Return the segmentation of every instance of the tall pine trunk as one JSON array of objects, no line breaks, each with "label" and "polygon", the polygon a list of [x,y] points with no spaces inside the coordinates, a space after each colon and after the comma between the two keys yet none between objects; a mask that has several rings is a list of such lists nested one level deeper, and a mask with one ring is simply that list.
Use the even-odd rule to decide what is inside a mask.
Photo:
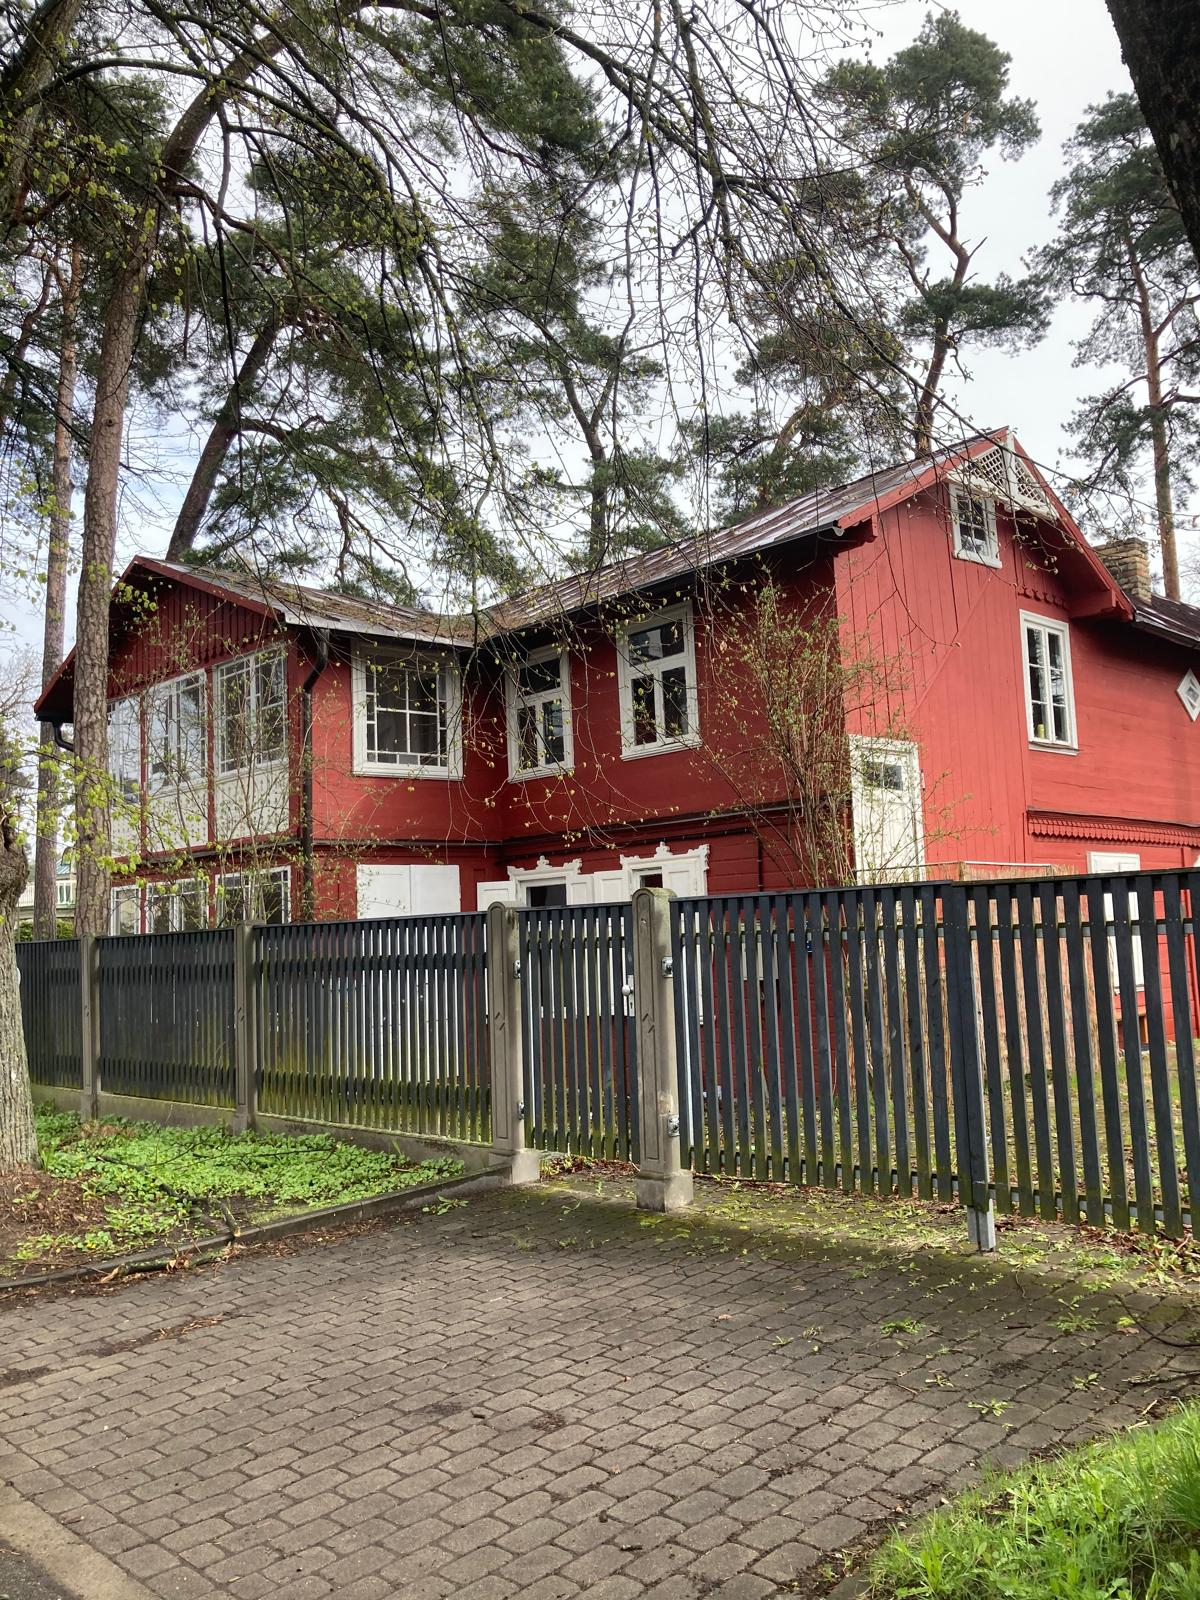
[{"label": "tall pine trunk", "polygon": [[[41,686],[45,689],[64,654],[66,597],[70,542],[73,450],[73,419],[78,366],[77,324],[82,282],[80,250],[76,247],[71,250],[69,270],[61,291],[62,326],[55,420],[53,467],[53,507],[50,515],[43,638]],[[34,878],[34,932],[37,939],[53,938],[57,930],[57,893],[59,777],[52,725],[42,722],[40,730]]]},{"label": "tall pine trunk", "polygon": [[1163,402],[1162,358],[1149,285],[1131,239],[1126,237],[1127,255],[1138,299],[1138,309],[1145,361],[1158,532],[1165,594],[1172,599],[1180,599],[1180,580],[1171,482],[1172,478],[1168,414]]}]

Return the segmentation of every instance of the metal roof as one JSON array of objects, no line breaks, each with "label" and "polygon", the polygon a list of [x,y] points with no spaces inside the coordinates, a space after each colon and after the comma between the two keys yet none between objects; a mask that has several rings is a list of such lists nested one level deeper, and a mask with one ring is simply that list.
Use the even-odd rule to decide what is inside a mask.
[{"label": "metal roof", "polygon": [[1181,601],[1154,594],[1143,596],[1129,594],[1133,606],[1135,625],[1160,634],[1166,634],[1186,644],[1200,645],[1200,609]]}]

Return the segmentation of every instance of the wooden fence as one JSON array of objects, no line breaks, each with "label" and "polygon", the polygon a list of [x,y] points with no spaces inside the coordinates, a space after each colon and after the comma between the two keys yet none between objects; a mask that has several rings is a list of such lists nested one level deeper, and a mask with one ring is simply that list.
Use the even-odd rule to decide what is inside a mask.
[{"label": "wooden fence", "polygon": [[[655,1051],[673,1047],[682,1162],[701,1172],[964,1202],[975,1215],[996,1209],[1180,1234],[1200,1204],[1200,1130],[1195,1066],[1200,1019],[1195,912],[1200,872],[1160,872],[971,884],[918,884],[652,902],[669,922],[669,956],[652,964],[676,1023],[670,1041],[651,1027]],[[18,948],[25,1027],[34,1082],[63,1089],[88,1084],[123,1094],[235,1106],[235,1118],[262,1113],[484,1141],[492,1137],[488,997],[496,983],[513,984],[521,1037],[511,1083],[527,1145],[538,1149],[639,1160],[639,1066],[662,1084],[662,1058],[638,1063],[632,910],[628,904],[511,912],[509,956],[488,949],[482,913],[30,944]]]},{"label": "wooden fence", "polygon": [[679,901],[671,907],[682,1155],[700,1171],[930,1198],[994,1199],[1000,1210],[1180,1233],[1200,1201],[1200,1120],[1197,1113],[1196,1036],[1200,1029],[1193,906],[1200,873],[1141,874],[968,885],[935,884]]}]

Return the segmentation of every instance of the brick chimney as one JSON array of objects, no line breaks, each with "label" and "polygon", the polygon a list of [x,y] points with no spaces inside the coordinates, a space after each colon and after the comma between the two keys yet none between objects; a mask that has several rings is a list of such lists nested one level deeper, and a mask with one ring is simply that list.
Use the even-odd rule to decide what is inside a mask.
[{"label": "brick chimney", "polygon": [[1145,541],[1136,535],[1112,539],[1094,548],[1095,552],[1124,591],[1138,598],[1148,598],[1151,593],[1149,554]]}]

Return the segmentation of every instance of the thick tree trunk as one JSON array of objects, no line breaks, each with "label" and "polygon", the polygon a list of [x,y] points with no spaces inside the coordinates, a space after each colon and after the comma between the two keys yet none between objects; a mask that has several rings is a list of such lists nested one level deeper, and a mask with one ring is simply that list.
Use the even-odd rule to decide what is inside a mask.
[{"label": "thick tree trunk", "polygon": [[28,860],[16,834],[11,814],[0,819],[0,1173],[36,1161],[37,1151],[32,1099],[22,1021],[14,938],[17,902],[26,881]]},{"label": "thick tree trunk", "polygon": [[282,324],[281,318],[273,317],[260,331],[236,374],[233,385],[215,420],[196,465],[191,482],[179,511],[167,552],[167,560],[181,561],[194,547],[221,468],[231,445],[240,432],[242,406],[267,360]]},{"label": "thick tree trunk", "polygon": [[1195,0],[1106,0],[1144,115],[1153,135],[1168,182],[1175,197],[1198,262],[1200,258],[1200,7]]},{"label": "thick tree trunk", "polygon": [[[62,289],[62,331],[56,405],[53,466],[53,506],[50,514],[41,685],[45,689],[63,656],[65,639],[65,615],[71,520],[73,445],[73,417],[78,364],[77,323],[82,283],[80,251],[72,249],[69,272]],[[53,938],[57,930],[57,885],[59,778],[52,725],[43,722],[40,730],[34,882],[34,932],[36,938]]]},{"label": "thick tree trunk", "polygon": [[43,0],[29,19],[23,43],[0,78],[0,190],[0,224],[10,223],[24,187],[26,164],[41,115],[41,99],[66,48],[82,9],[82,0]]}]

